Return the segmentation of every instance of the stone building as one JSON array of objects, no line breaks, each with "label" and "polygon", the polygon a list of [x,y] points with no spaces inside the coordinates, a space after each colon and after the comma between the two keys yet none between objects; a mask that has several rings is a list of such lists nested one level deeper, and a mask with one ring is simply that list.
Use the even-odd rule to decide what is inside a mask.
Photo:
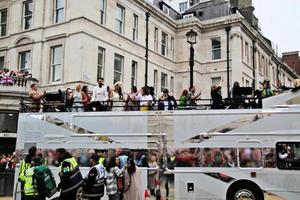
[{"label": "stone building", "polygon": [[[76,83],[93,87],[99,77],[104,77],[107,85],[112,85],[118,81],[122,81],[124,86],[123,90],[128,93],[132,85],[139,87],[144,86],[145,64],[146,11],[151,14],[149,25],[149,55],[148,86],[154,86],[156,94],[160,95],[163,88],[168,88],[178,98],[182,90],[189,88],[189,45],[186,41],[186,34],[191,28],[198,32],[197,44],[195,46],[194,84],[202,93],[202,98],[210,98],[210,87],[214,84],[218,84],[222,79],[222,95],[227,97],[227,37],[229,45],[229,54],[230,78],[229,83],[231,87],[234,81],[238,81],[244,86],[250,86],[254,83],[256,89],[261,87],[265,79],[271,80],[273,89],[277,87],[277,82],[283,79],[288,81],[297,77],[294,72],[287,66],[283,66],[280,59],[276,57],[272,47],[259,31],[239,9],[233,9],[231,2],[224,0],[216,0],[201,2],[191,7],[182,14],[172,9],[166,2],[157,0],[91,0],[87,1],[77,0],[68,1],[64,0],[0,0],[0,34],[0,68],[27,70],[38,80],[40,88],[49,91],[55,91],[59,89],[74,88]],[[5,115],[1,123],[5,123],[11,114],[17,113],[19,104],[18,100],[20,96],[26,96],[29,90],[29,83],[25,86],[0,86],[0,109]],[[210,15],[211,8],[222,15]]]}]

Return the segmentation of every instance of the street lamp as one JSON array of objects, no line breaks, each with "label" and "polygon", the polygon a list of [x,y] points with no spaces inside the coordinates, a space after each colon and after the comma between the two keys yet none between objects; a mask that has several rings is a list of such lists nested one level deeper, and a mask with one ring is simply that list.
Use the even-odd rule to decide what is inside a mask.
[{"label": "street lamp", "polygon": [[191,45],[190,48],[190,59],[189,63],[190,67],[190,88],[193,87],[193,75],[194,59],[194,50],[193,45],[197,43],[196,38],[197,40],[197,34],[198,36],[197,32],[195,32],[192,28],[189,32],[188,31],[186,35],[187,39],[187,42]]}]

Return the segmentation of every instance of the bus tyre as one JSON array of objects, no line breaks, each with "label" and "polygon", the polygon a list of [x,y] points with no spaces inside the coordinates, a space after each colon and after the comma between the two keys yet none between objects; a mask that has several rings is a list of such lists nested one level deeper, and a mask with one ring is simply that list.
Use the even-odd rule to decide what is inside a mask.
[{"label": "bus tyre", "polygon": [[251,182],[238,182],[240,183],[235,183],[228,189],[227,194],[226,200],[245,200],[243,199],[250,200],[264,200],[264,196],[263,193],[259,187],[255,184]]}]

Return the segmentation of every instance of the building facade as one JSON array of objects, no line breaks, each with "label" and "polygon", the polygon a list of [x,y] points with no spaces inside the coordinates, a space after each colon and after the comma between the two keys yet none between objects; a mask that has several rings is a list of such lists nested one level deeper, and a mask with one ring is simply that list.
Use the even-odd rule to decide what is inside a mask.
[{"label": "building facade", "polygon": [[300,75],[300,62],[299,51],[294,51],[292,52],[287,52],[283,53],[282,57],[282,61],[288,65],[297,72],[298,75]]},{"label": "building facade", "polygon": [[[202,20],[200,16],[186,12],[181,15],[163,1],[117,0],[91,0],[87,3],[81,0],[14,0],[0,0],[1,32],[0,43],[0,69],[7,68],[11,70],[26,70],[39,80],[39,87],[51,92],[59,89],[74,88],[76,82],[93,87],[99,78],[103,76],[107,85],[111,85],[119,81],[123,82],[124,92],[129,92],[132,85],[139,87],[144,86],[145,76],[145,62],[146,12],[150,12],[149,29],[149,56],[148,85],[155,87],[155,92],[159,96],[163,88],[167,88],[179,98],[182,90],[189,88],[189,45],[186,41],[186,33],[193,28],[198,34],[195,52],[194,83],[198,91],[202,90],[202,98],[210,98],[210,89],[213,84],[218,84],[222,79],[222,93],[224,97],[228,95],[226,89],[227,83],[227,60],[229,61],[230,87],[234,81],[239,81],[242,86],[250,86],[254,83],[256,89],[261,88],[263,80],[270,79],[273,88],[277,87],[278,81],[284,80],[288,83],[297,77],[292,69],[282,64],[280,59],[276,57],[274,51],[259,32],[249,24],[241,12],[232,10],[229,1],[214,0],[218,3],[226,5],[223,9],[227,9],[222,16]],[[10,88],[1,84],[0,89],[0,108],[3,112],[17,111],[19,105],[16,101],[19,97],[28,93],[29,89],[28,85],[21,89],[16,86]],[[203,8],[202,16],[208,15]],[[231,31],[226,32],[229,26]],[[226,50],[229,43],[229,51]],[[14,92],[20,90],[18,94]]]}]

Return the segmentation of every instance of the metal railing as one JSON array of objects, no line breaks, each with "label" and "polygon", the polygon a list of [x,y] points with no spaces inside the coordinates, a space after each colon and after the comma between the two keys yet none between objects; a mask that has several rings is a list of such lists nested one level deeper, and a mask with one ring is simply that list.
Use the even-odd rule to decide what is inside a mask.
[{"label": "metal railing", "polygon": [[[23,98],[23,96],[20,100],[20,112],[24,113],[33,112],[79,112],[83,111],[86,112],[109,111],[148,111],[171,110],[198,110],[221,109],[249,109],[262,108],[262,98],[232,98],[223,100],[222,104],[214,104],[213,99],[196,99],[193,103],[187,102],[182,104],[180,100],[175,100],[176,104],[170,101],[171,105],[165,104],[166,101],[161,100],[151,101],[131,101],[129,102],[125,100],[117,101],[108,100],[108,101],[89,102],[88,104],[84,104],[84,102],[73,102],[72,105],[67,104],[63,99],[60,101],[48,101],[41,99],[41,103],[34,103],[28,98]],[[143,105],[144,102],[147,102],[147,105]],[[34,106],[35,111],[31,110]]]}]

